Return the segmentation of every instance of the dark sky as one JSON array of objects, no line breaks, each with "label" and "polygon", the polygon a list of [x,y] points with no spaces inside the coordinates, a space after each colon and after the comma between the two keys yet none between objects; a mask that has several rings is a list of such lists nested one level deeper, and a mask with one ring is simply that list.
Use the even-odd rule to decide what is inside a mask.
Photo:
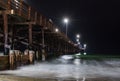
[{"label": "dark sky", "polygon": [[119,34],[120,28],[119,30],[120,24],[120,0],[27,0],[29,4],[33,6],[36,9],[49,18],[50,18],[59,26],[62,31],[65,31],[65,26],[63,22],[62,21],[63,17],[67,16],[68,18],[69,16],[70,20],[68,27],[68,32],[69,38],[71,38],[74,42],[75,40],[75,34],[80,33],[81,35],[81,43],[87,43],[88,47],[87,46],[87,51],[88,53],[107,54],[119,54],[120,52],[120,32]]}]

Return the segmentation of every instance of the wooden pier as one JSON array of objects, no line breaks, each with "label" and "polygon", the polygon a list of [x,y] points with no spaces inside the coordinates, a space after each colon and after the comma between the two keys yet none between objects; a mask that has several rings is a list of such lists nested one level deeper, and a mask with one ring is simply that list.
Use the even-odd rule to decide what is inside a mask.
[{"label": "wooden pier", "polygon": [[[34,57],[35,61],[37,58],[37,60],[41,59],[44,60],[48,57],[51,57],[56,55],[67,54],[71,54],[76,53],[80,51],[79,47],[77,46],[62,32],[61,31],[57,32],[54,30],[59,27],[58,26],[54,24],[52,20],[47,18],[42,14],[37,11],[29,5],[27,4],[22,0],[0,0],[0,53],[4,55],[5,56],[0,56],[0,58],[4,57],[9,59],[10,62],[10,58],[9,58],[12,54],[11,54],[13,51],[13,56],[15,56],[15,58],[18,58],[14,55],[16,55],[16,52],[14,51],[19,50],[20,52],[20,58],[22,59],[26,56],[24,55],[28,55],[29,63],[30,61],[30,57]],[[30,53],[35,54],[32,56],[30,56]],[[6,67],[8,67],[7,64]],[[11,53],[9,52],[12,51]],[[27,49],[27,53],[26,51]]]}]

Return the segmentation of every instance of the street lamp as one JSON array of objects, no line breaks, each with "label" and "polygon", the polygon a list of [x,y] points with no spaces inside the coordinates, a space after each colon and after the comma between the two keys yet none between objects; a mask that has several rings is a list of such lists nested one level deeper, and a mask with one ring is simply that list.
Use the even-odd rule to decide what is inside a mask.
[{"label": "street lamp", "polygon": [[80,42],[79,38],[80,40],[80,35],[78,33],[76,36],[76,40],[78,44]]},{"label": "street lamp", "polygon": [[76,36],[77,45],[79,49],[81,48],[80,45],[81,45],[80,42],[80,35],[78,33]]},{"label": "street lamp", "polygon": [[67,38],[67,33],[68,29],[67,31],[69,19],[68,18],[64,18],[64,22],[66,26],[66,36]]},{"label": "street lamp", "polygon": [[[69,19],[68,18],[64,18],[63,22],[65,23],[66,29],[66,38],[67,36],[67,31]],[[66,42],[65,47],[65,53],[67,53],[67,48],[68,50],[67,44]]]},{"label": "street lamp", "polygon": [[84,55],[88,54],[86,52],[86,50],[87,44],[84,44]]},{"label": "street lamp", "polygon": [[77,33],[76,38],[79,39],[80,37],[79,33],[78,35]]},{"label": "street lamp", "polygon": [[87,45],[88,44],[84,44],[84,49],[86,49]]},{"label": "street lamp", "polygon": [[79,39],[76,39],[77,42],[79,42]]},{"label": "street lamp", "polygon": [[80,35],[78,33],[76,36],[76,40],[78,44],[80,44],[80,40],[78,39],[80,39]]}]

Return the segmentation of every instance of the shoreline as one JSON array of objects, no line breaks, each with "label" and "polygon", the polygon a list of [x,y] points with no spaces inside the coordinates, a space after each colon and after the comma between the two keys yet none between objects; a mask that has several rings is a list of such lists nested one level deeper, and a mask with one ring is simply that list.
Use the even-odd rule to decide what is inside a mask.
[{"label": "shoreline", "polygon": [[0,75],[0,81],[58,81],[58,80],[50,78],[35,78],[22,76],[8,75],[10,74],[6,75],[8,74],[4,75]]},{"label": "shoreline", "polygon": [[80,79],[68,78],[57,78],[59,79],[55,78],[39,78],[41,77],[37,78],[27,77],[22,76],[18,76],[6,74],[1,74],[0,77],[0,81],[120,81],[120,78],[104,77],[92,78],[84,78]]}]

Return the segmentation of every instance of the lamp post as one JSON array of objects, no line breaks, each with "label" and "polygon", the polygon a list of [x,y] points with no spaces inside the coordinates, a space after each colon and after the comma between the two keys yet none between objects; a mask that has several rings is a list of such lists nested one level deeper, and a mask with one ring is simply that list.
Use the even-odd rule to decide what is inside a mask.
[{"label": "lamp post", "polygon": [[45,51],[45,40],[44,33],[44,29],[42,29],[42,61],[45,61],[46,60]]},{"label": "lamp post", "polygon": [[80,50],[81,46],[80,48],[81,45],[80,40],[80,35],[78,34],[77,33],[76,38],[77,44]]},{"label": "lamp post", "polygon": [[64,18],[64,22],[66,26],[66,36],[67,38],[68,30],[68,25],[69,19],[68,18]]},{"label": "lamp post", "polygon": [[84,44],[84,49],[86,49],[87,45],[88,44]]},{"label": "lamp post", "polygon": [[80,39],[80,35],[78,33],[76,36],[76,40],[78,44],[80,44],[80,40],[78,39]]},{"label": "lamp post", "polygon": [[86,52],[86,50],[87,44],[84,44],[84,55],[88,54]]},{"label": "lamp post", "polygon": [[[68,25],[69,19],[68,18],[64,18],[64,20],[63,20],[65,24],[66,28],[66,37],[68,37],[67,33],[68,35]],[[65,43],[65,55],[67,52],[67,43]]]}]

